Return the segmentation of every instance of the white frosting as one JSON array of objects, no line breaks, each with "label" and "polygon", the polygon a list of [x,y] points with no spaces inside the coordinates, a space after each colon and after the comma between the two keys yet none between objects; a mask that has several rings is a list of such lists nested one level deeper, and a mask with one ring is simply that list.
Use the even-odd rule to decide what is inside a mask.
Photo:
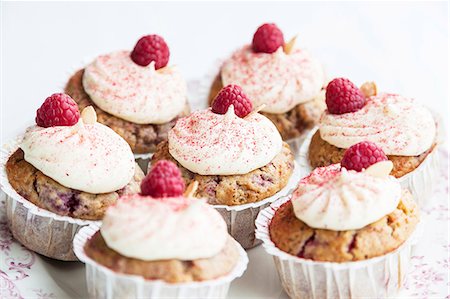
[{"label": "white frosting", "polygon": [[101,229],[101,233],[108,247],[127,257],[148,261],[173,259],[184,260],[190,260],[213,257],[223,249],[228,238],[227,227],[221,215],[211,206],[202,200],[198,199],[172,198],[154,199],[137,195],[132,195],[121,199],[106,211]]},{"label": "white frosting", "polygon": [[173,129],[168,133],[169,147],[170,154],[183,166],[193,172],[203,175],[226,175],[245,174],[268,164],[282,149],[282,140],[280,135],[273,123],[263,115],[256,113],[240,119],[231,107],[225,115],[213,113],[210,109],[194,112],[189,116],[178,121]]},{"label": "white frosting", "polygon": [[169,122],[182,112],[186,104],[187,87],[185,82],[177,68],[172,66],[156,70],[154,62],[144,67],[132,62],[129,51],[119,51],[97,57],[91,64],[86,67],[83,77],[83,87],[94,103],[106,112],[128,121],[139,124],[160,124]]},{"label": "white frosting", "polygon": [[85,125],[81,119],[75,126],[61,126],[44,128],[36,126],[29,128],[26,132],[20,146],[24,153],[25,160],[49,177],[66,187],[95,194],[113,192],[126,186],[133,177],[135,169],[134,157],[129,145],[121,137],[108,127],[98,123]]},{"label": "white frosting", "polygon": [[431,147],[434,141],[436,133],[436,126],[432,115],[426,108],[410,99],[398,95],[390,94],[381,94],[367,99],[366,105],[361,109],[355,112],[338,115],[329,113],[325,111],[319,122],[321,138],[334,146],[341,148],[348,148],[357,143],[364,141],[369,141],[373,142],[382,148],[385,154],[389,155],[412,156],[420,155]]},{"label": "white frosting", "polygon": [[276,52],[271,54],[263,53],[254,53],[250,46],[246,46],[234,53],[231,58],[224,62],[221,71],[221,78],[224,86],[231,84],[236,84],[240,86],[253,102],[253,106],[257,107],[263,104],[267,105],[262,111],[281,114],[290,110],[295,106],[313,99],[318,96],[325,83],[325,77],[323,69],[320,63],[316,60],[305,50],[294,48],[290,54],[286,54],[281,46]]},{"label": "white frosting", "polygon": [[340,170],[340,164],[335,164],[327,167],[317,168],[307,177],[301,180],[292,197],[292,202],[296,217],[312,228],[340,231],[360,229],[380,219],[395,210],[401,197],[401,185],[392,175],[382,178],[372,176],[363,172],[348,171],[344,168]]}]

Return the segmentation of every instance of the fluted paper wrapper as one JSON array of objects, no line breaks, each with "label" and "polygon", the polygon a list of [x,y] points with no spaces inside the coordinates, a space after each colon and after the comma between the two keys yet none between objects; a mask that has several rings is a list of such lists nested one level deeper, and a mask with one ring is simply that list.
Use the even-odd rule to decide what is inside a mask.
[{"label": "fluted paper wrapper", "polygon": [[18,145],[22,137],[20,137],[3,146],[1,151],[0,172],[0,181],[1,187],[6,196],[6,214],[9,227],[15,239],[29,249],[50,258],[66,261],[76,261],[77,259],[73,251],[73,239],[78,230],[82,227],[97,222],[86,220],[78,219],[66,216],[61,216],[46,210],[40,208],[18,194],[10,184],[6,172],[6,163],[10,156],[18,149]]},{"label": "fluted paper wrapper", "polygon": [[153,153],[148,153],[146,154],[134,154],[134,157],[136,162],[145,174],[147,174],[148,169],[151,159],[151,158],[153,155]]},{"label": "fluted paper wrapper", "polygon": [[74,241],[74,249],[75,253],[80,260],[86,264],[86,276],[88,291],[90,298],[100,298],[104,299],[121,298],[169,298],[173,299],[184,298],[226,298],[231,281],[241,276],[246,269],[248,261],[247,255],[243,248],[236,243],[238,247],[240,257],[238,262],[234,269],[228,275],[212,280],[198,282],[178,283],[169,283],[159,280],[147,280],[140,276],[123,274],[117,273],[99,264],[87,256],[84,251],[84,245],[99,229],[99,225],[92,225],[82,228],[76,235]]},{"label": "fluted paper wrapper", "polygon": [[[437,144],[420,165],[416,169],[409,173],[398,179],[403,189],[404,188],[410,190],[414,198],[420,207],[424,207],[432,197],[432,192],[434,183],[436,180],[436,175],[438,172],[439,159],[438,148],[442,137],[438,129],[438,136],[436,142]],[[298,160],[301,169],[302,177],[306,176],[313,170],[309,162],[308,156],[311,139],[318,129],[316,126],[308,135],[301,146],[299,153]]]},{"label": "fluted paper wrapper", "polygon": [[276,194],[259,202],[240,205],[236,206],[218,205],[212,205],[223,217],[227,225],[229,234],[246,249],[249,249],[261,244],[261,241],[255,238],[255,221],[259,212],[278,199],[287,195],[295,188],[301,177],[300,174],[300,169],[297,163],[295,161],[293,172],[286,186]]},{"label": "fluted paper wrapper", "polygon": [[296,257],[278,249],[270,239],[269,230],[269,224],[277,209],[284,203],[288,201],[291,197],[285,197],[260,212],[256,220],[256,237],[262,241],[265,251],[273,257],[283,288],[291,298],[310,298],[314,299],[331,298],[383,298],[395,296],[401,288],[405,279],[405,275],[408,271],[411,257],[412,247],[417,241],[417,229],[409,239],[396,250],[385,255],[367,260],[341,263],[325,262],[320,262]]}]

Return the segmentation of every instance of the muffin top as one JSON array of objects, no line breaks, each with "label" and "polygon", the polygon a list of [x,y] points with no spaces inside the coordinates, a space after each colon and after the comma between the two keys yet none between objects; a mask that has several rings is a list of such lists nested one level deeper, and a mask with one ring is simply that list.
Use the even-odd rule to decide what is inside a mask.
[{"label": "muffin top", "polygon": [[[392,212],[397,206],[401,196],[401,187],[399,182],[387,172],[385,175],[376,176],[366,171],[360,172],[346,169],[339,164],[335,164],[327,167],[316,168],[311,174],[300,181],[297,188],[292,195],[292,203],[296,217],[312,228],[340,231],[360,229],[371,223],[375,222],[384,216]],[[393,164],[389,162],[379,162]]]},{"label": "muffin top", "polygon": [[223,250],[228,238],[227,227],[221,215],[203,200],[191,197],[199,184],[194,182],[185,193],[185,185],[180,171],[174,163],[162,159],[154,165],[141,184],[141,193],[121,197],[116,204],[107,209],[100,231],[108,247],[126,257],[147,261],[168,260],[173,259],[186,261],[204,258],[211,258]]},{"label": "muffin top", "polygon": [[203,200],[186,198],[182,196],[162,198],[153,198],[149,196],[137,195],[130,195],[119,199],[117,203],[108,209],[104,217],[101,229],[101,233],[108,247],[127,257],[147,261],[174,259],[181,260],[191,260],[203,258],[209,258],[219,253],[224,247],[228,238],[227,227],[220,214]]},{"label": "muffin top", "polygon": [[66,187],[95,194],[112,192],[123,188],[130,182],[135,172],[135,163],[133,154],[128,144],[117,134],[109,128],[96,122],[96,115],[92,107],[85,108],[80,118],[77,106],[69,96],[61,94],[54,94],[46,100],[37,113],[37,126],[30,127],[25,133],[22,141],[19,146],[24,151],[24,159],[47,176]]},{"label": "muffin top", "polygon": [[240,85],[253,101],[256,107],[265,103],[264,112],[280,114],[289,111],[297,105],[311,100],[317,96],[325,83],[325,77],[323,69],[320,63],[309,53],[305,50],[296,48],[288,54],[284,52],[282,46],[275,52],[270,54],[264,53],[256,53],[252,51],[251,47],[247,45],[233,53],[231,57],[225,61],[221,69],[221,77],[224,85],[233,84]]},{"label": "muffin top", "polygon": [[[235,88],[231,89],[232,85],[224,88],[217,96],[212,108],[194,112],[189,116],[178,121],[175,126],[168,134],[169,152],[182,166],[195,173],[203,175],[226,175],[245,174],[268,164],[281,151],[282,145],[281,136],[272,122],[264,116],[255,111],[249,114],[249,110],[244,111],[241,97],[234,98]],[[225,106],[218,104],[222,100]],[[220,112],[214,109],[221,109]],[[246,95],[238,94],[244,97]]]},{"label": "muffin top", "polygon": [[[322,115],[319,122],[320,135],[323,140],[339,148],[348,148],[354,144],[364,141],[371,141],[380,146],[387,155],[410,156],[417,156],[428,150],[434,143],[436,132],[436,124],[430,111],[412,99],[404,97],[400,95],[387,93],[373,94],[365,98],[351,82],[341,83],[347,79],[339,78],[330,82],[326,93],[328,109]],[[347,107],[346,111],[335,107]]]},{"label": "muffin top", "polygon": [[[94,103],[103,110],[115,116],[136,124],[160,124],[169,122],[182,112],[186,104],[187,84],[176,66],[166,66],[168,59],[168,47],[166,57],[161,57],[161,40],[152,43],[153,39],[146,41],[143,36],[145,46],[137,47],[143,43],[139,41],[133,52],[123,50],[99,56],[85,68],[82,81],[84,89]],[[143,63],[139,57],[148,58],[148,64]],[[161,58],[166,60],[161,62]]]}]

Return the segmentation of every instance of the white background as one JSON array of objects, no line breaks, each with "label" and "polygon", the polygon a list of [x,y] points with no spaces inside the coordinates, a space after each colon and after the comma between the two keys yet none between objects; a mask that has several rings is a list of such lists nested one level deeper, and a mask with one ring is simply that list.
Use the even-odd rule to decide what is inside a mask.
[{"label": "white background", "polygon": [[225,58],[236,48],[251,41],[254,31],[260,24],[268,21],[275,22],[283,29],[286,40],[298,33],[300,45],[309,49],[323,62],[330,77],[346,76],[359,85],[367,80],[377,81],[380,90],[399,93],[416,98],[437,111],[448,114],[448,57],[449,49],[448,2],[400,2],[396,3],[354,2],[262,2],[232,3],[216,2],[120,3],[115,2],[91,3],[17,3],[7,2],[2,4],[2,60],[1,121],[3,142],[22,132],[26,126],[34,123],[35,112],[48,95],[61,90],[70,75],[97,55],[120,49],[131,49],[140,36],[151,33],[158,33],[166,39],[171,51],[170,63],[179,65],[188,79],[202,79],[217,64],[217,60]]}]

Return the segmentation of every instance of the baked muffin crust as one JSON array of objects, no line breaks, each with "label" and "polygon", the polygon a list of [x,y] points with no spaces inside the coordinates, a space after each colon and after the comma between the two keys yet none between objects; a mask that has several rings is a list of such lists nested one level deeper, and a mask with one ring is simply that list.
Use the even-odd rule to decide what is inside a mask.
[{"label": "baked muffin crust", "polygon": [[93,194],[65,187],[49,177],[45,175],[24,159],[24,153],[21,149],[17,149],[9,158],[6,164],[6,170],[9,182],[16,192],[26,199],[39,207],[59,215],[88,220],[101,220],[108,206],[116,202],[120,195],[136,193],[140,192],[140,183],[144,176],[142,170],[136,164],[134,176],[128,185],[122,189],[114,192],[99,194]]},{"label": "baked muffin crust", "polygon": [[317,261],[344,262],[363,260],[386,254],[396,249],[406,241],[414,230],[419,220],[419,210],[409,191],[403,190],[401,199],[396,210],[377,221],[358,230],[338,231],[311,228],[295,216],[292,201],[285,202],[276,212],[269,226],[270,236],[276,247],[292,255]]},{"label": "baked muffin crust", "polygon": [[199,184],[195,197],[207,198],[210,204],[238,205],[260,201],[273,195],[286,186],[294,168],[294,158],[288,144],[284,142],[281,152],[267,165],[243,175],[200,175],[192,172],[185,168],[180,164],[170,155],[167,141],[163,141],[158,146],[152,158],[152,164],[160,160],[169,160],[177,164],[181,171],[186,184],[187,185],[195,179]]},{"label": "baked muffin crust", "polygon": [[166,124],[137,124],[121,119],[106,112],[96,106],[84,89],[82,84],[82,80],[84,69],[83,69],[76,72],[69,80],[65,88],[65,92],[73,98],[78,105],[80,111],[88,106],[93,106],[97,114],[97,121],[109,127],[126,140],[132,149],[133,153],[140,154],[152,152],[155,150],[157,144],[164,140],[166,140],[168,131],[174,126],[178,118],[188,115],[190,111],[189,106],[187,102],[184,112]]},{"label": "baked muffin crust", "polygon": [[209,280],[221,277],[231,272],[237,263],[239,257],[239,253],[233,239],[229,237],[222,251],[213,257],[188,261],[175,260],[147,261],[126,257],[111,249],[107,245],[99,230],[86,244],[84,248],[87,255],[92,259],[116,272],[120,273],[136,275],[144,277],[145,279],[154,280],[160,279],[170,283],[174,283]]}]

